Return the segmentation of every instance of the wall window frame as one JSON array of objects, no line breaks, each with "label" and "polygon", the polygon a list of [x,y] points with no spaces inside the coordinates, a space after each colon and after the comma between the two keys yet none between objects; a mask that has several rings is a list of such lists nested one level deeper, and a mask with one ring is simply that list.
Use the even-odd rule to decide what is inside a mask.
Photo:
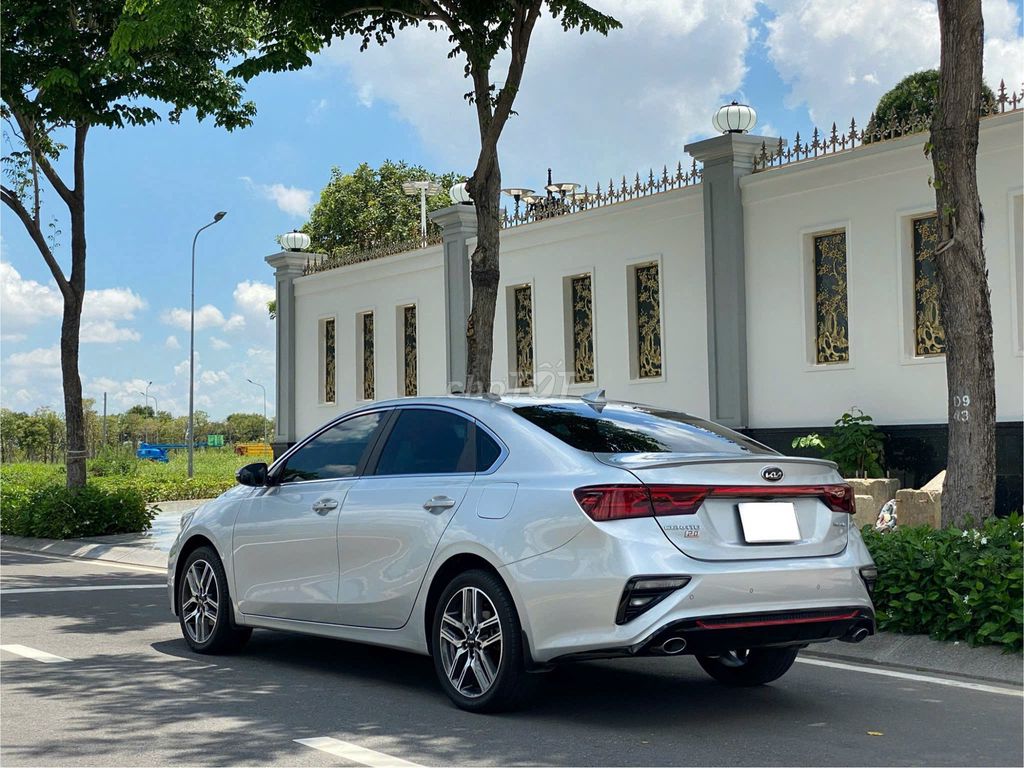
[{"label": "wall window frame", "polygon": [[[356,382],[355,399],[359,402],[368,402],[376,399],[377,386],[376,363],[376,335],[377,327],[375,306],[358,310],[355,314],[355,357],[357,361],[355,367]],[[367,317],[370,325],[369,347],[366,343]],[[371,359],[367,362],[367,352]]]},{"label": "wall window frame", "polygon": [[[396,306],[395,326],[396,330],[396,369],[397,373],[396,388],[399,397],[408,397],[417,396],[419,391],[419,319],[418,304],[414,301],[405,301]],[[410,341],[409,328],[411,322],[411,348],[407,346]],[[411,321],[408,315],[411,309]]]},{"label": "wall window frame", "polygon": [[[799,245],[801,257],[801,285],[804,328],[804,356],[806,372],[844,371],[855,369],[854,339],[855,333],[854,272],[851,268],[855,239],[851,219],[842,219],[822,222],[799,229]],[[818,323],[816,255],[815,250],[816,237],[845,232],[847,293],[846,306],[848,357],[844,362],[819,363],[817,351]]]},{"label": "wall window frame", "polygon": [[1008,192],[1007,199],[1008,227],[1009,225],[1008,240],[1010,248],[1010,268],[1011,272],[1010,299],[1011,303],[1010,307],[1013,330],[1014,353],[1019,357],[1024,357],[1024,188],[1018,187]]},{"label": "wall window frame", "polygon": [[[536,289],[533,280],[510,283],[505,290],[508,386],[511,391],[532,391],[536,387],[537,377],[536,308]],[[520,298],[523,291],[528,291],[529,301],[529,316],[526,322],[520,315],[521,305]],[[529,376],[525,381],[520,374],[520,364],[525,356],[529,358]],[[529,329],[527,347],[521,348],[520,343],[527,322]]]},{"label": "wall window frame", "polygon": [[[664,269],[663,256],[659,253],[626,260],[626,274],[628,321],[628,339],[629,379],[631,384],[641,384],[662,382],[666,381],[665,340],[665,310]],[[657,270],[657,339],[658,373],[649,375],[642,375],[641,364],[641,345],[640,308],[638,300],[638,271],[655,266]]]},{"label": "wall window frame", "polygon": [[[338,349],[338,319],[336,314],[326,314],[318,317],[317,322],[317,405],[322,406],[335,406],[338,401],[338,380],[337,371]],[[330,338],[327,329],[331,329]],[[333,349],[328,348],[329,341]]]},{"label": "wall window frame", "polygon": [[[565,378],[569,392],[589,391],[596,388],[599,380],[597,324],[597,291],[596,270],[592,267],[585,267],[562,275],[564,356]],[[576,369],[577,361],[575,335],[575,317],[579,314],[574,307],[574,281],[589,277],[590,309],[590,359],[589,364],[592,374],[590,379],[577,380]]]},{"label": "wall window frame", "polygon": [[935,215],[935,206],[933,201],[923,201],[918,205],[902,209],[896,212],[896,220],[897,268],[896,272],[897,292],[899,361],[901,365],[945,365],[945,354],[917,355],[917,304],[915,288],[916,276],[914,242],[914,222],[923,218]]}]

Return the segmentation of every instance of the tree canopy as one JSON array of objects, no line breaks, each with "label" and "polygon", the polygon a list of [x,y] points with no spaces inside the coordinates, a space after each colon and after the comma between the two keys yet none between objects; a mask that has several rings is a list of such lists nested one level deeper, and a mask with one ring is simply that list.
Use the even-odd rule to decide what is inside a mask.
[{"label": "tree canopy", "polygon": [[[348,174],[337,167],[332,168],[330,181],[324,188],[303,229],[310,237],[312,250],[330,254],[361,250],[388,243],[418,239],[420,230],[420,196],[410,196],[403,191],[402,184],[411,181],[430,180],[438,183],[441,189],[439,193],[427,196],[427,211],[452,205],[447,191],[452,185],[465,179],[461,175],[451,172],[440,174],[428,171],[421,166],[386,160],[376,169],[364,162]],[[428,232],[435,226],[428,223]]]},{"label": "tree canopy", "polygon": [[[898,126],[908,124],[916,118],[924,126],[932,117],[938,97],[939,89],[939,71],[934,68],[913,73],[904,78],[881,97],[874,111],[874,121],[870,124],[868,134],[873,133],[876,129],[882,133],[888,132]],[[993,104],[995,100],[994,94],[988,86],[982,85],[983,103]]]}]

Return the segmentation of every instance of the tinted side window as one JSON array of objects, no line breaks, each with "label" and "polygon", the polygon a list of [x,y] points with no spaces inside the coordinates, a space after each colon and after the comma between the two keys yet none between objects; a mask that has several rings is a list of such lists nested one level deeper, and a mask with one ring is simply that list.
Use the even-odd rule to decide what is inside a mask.
[{"label": "tinted side window", "polygon": [[474,471],[476,460],[473,423],[464,417],[446,411],[427,409],[402,409],[381,453],[375,475],[442,474]]},{"label": "tinted side window", "polygon": [[498,458],[501,452],[501,448],[487,433],[480,429],[474,427],[476,446],[476,466],[475,468],[477,472],[485,472],[491,467]]},{"label": "tinted side window", "polygon": [[571,446],[580,450],[598,453],[624,453],[671,452],[697,454],[760,454],[777,455],[775,451],[741,434],[717,424],[682,413],[624,403],[611,403],[596,409],[585,402],[571,402],[520,407],[515,412]]},{"label": "tinted side window", "polygon": [[296,482],[310,480],[352,477],[355,473],[357,466],[370,445],[384,417],[383,413],[378,412],[351,418],[329,429],[307,443],[289,457],[280,478],[282,482]]}]

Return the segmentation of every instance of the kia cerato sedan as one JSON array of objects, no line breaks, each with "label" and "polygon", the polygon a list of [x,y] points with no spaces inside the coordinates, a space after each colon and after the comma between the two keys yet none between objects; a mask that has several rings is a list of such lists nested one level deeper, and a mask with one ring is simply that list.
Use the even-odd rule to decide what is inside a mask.
[{"label": "kia cerato sedan", "polygon": [[871,592],[877,570],[853,522],[854,495],[831,462],[782,456],[737,432],[689,415],[636,404],[608,401],[599,393],[578,398],[452,396],[376,402],[339,417],[294,446],[271,466],[253,463],[238,472],[238,486],[186,516],[169,558],[168,592],[188,645],[199,654],[238,650],[255,628],[295,631],[430,654],[441,686],[458,707],[476,711],[498,710],[522,701],[540,672],[565,661],[616,657],[693,655],[708,674],[727,685],[757,685],[780,678],[806,645],[836,639],[857,642],[875,631]]}]

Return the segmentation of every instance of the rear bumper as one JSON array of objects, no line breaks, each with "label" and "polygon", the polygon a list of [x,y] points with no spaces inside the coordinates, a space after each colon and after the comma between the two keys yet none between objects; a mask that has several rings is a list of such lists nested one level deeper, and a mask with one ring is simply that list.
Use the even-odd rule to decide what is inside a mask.
[{"label": "rear bumper", "polygon": [[646,640],[628,647],[600,649],[567,654],[554,658],[552,662],[633,656],[690,654],[695,655],[717,655],[731,650],[764,647],[800,646],[840,639],[862,638],[875,633],[874,611],[861,607],[841,607],[828,610],[729,615],[686,619],[670,622]]},{"label": "rear bumper", "polygon": [[[714,654],[715,650],[810,643],[841,639],[858,627],[874,633],[874,609],[859,569],[874,564],[857,530],[851,530],[846,549],[833,556],[735,561],[705,561],[686,556],[669,541],[652,518],[640,518],[590,526],[561,548],[503,567],[536,663],[542,663],[569,658],[589,658],[656,653],[665,639],[684,633],[688,653]],[[631,620],[617,625],[616,616],[626,583],[637,575],[688,575],[691,581]],[[751,626],[750,621],[769,615],[772,622]],[[807,620],[779,623],[787,615]]]}]

